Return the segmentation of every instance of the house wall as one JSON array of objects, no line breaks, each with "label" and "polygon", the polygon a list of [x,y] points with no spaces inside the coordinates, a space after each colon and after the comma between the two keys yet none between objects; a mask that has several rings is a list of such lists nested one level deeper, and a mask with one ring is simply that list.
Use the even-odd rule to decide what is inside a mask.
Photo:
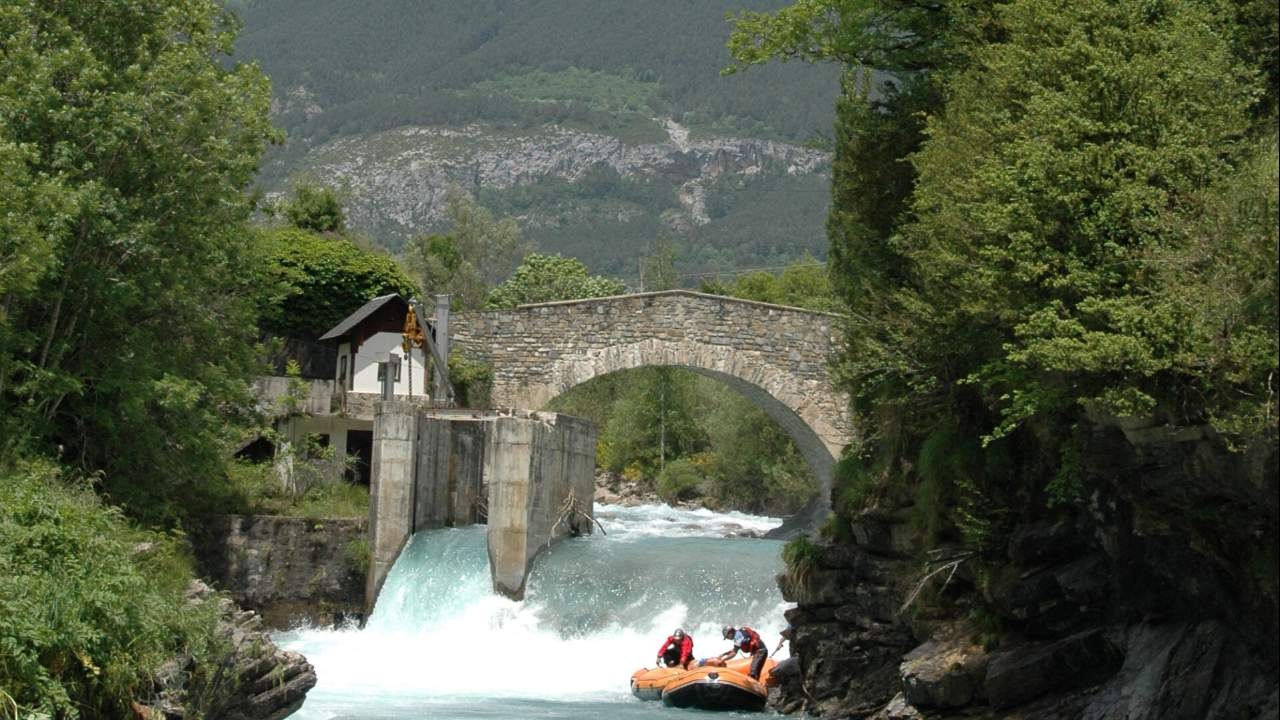
[{"label": "house wall", "polygon": [[[401,369],[400,380],[395,384],[394,393],[398,396],[407,396],[409,391],[409,380],[410,370],[401,347],[402,337],[399,333],[380,332],[367,339],[357,348],[354,361],[354,378],[352,392],[377,394],[381,393],[381,385],[377,376],[377,364],[379,356],[385,353],[390,353],[401,358]],[[421,348],[414,348],[412,352],[412,379],[413,395],[418,398],[429,394],[425,370],[425,357]],[[340,348],[340,353],[350,351],[345,342]]]}]

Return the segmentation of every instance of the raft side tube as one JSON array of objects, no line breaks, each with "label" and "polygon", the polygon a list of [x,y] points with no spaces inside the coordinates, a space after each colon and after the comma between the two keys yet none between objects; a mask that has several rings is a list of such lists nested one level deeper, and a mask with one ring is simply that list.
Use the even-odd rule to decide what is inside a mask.
[{"label": "raft side tube", "polygon": [[632,694],[642,700],[659,700],[666,685],[674,678],[686,672],[685,668],[679,667],[668,668],[664,667],[644,668],[633,673],[630,683]]},{"label": "raft side tube", "polygon": [[661,695],[664,706],[713,710],[759,711],[764,709],[767,698],[767,690],[764,684],[742,673],[723,667],[701,667],[689,671],[668,682]]}]

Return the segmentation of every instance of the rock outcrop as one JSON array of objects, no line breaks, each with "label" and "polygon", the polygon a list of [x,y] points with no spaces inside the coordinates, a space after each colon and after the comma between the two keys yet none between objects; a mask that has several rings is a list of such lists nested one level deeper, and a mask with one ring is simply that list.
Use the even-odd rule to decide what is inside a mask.
[{"label": "rock outcrop", "polygon": [[776,706],[784,712],[800,711],[824,717],[861,717],[882,707],[900,688],[898,668],[903,656],[915,643],[908,625],[900,619],[898,610],[908,592],[909,577],[917,564],[910,559],[903,535],[893,529],[902,521],[899,517],[863,517],[855,533],[864,540],[853,545],[825,547],[816,564],[802,581],[782,574],[778,581],[785,598],[800,603],[785,615],[791,627],[791,660],[776,673],[781,690]]},{"label": "rock outcrop", "polygon": [[[1280,712],[1276,579],[1274,575],[1280,476],[1276,440],[1260,441],[1244,451],[1231,451],[1207,429],[1162,427],[1147,423],[1100,419],[1088,427],[1081,456],[1086,500],[1074,506],[1028,514],[1010,533],[1002,557],[974,558],[982,567],[980,583],[966,567],[948,591],[950,617],[875,616],[902,604],[925,566],[911,556],[905,523],[879,523],[857,528],[855,545],[826,548],[812,591],[793,612],[795,669],[783,684],[778,707],[822,716],[905,720],[909,718],[1035,718],[1039,720],[1225,720],[1277,717]],[[861,637],[844,603],[892,632]],[[973,629],[966,609],[981,606],[998,631]],[[794,582],[781,580],[785,593]]]},{"label": "rock outcrop", "polygon": [[302,621],[321,626],[360,618],[363,612],[365,578],[368,566],[368,519],[314,519],[253,515],[202,516],[187,529],[201,575],[229,594],[241,606],[259,613],[270,627],[283,629]]},{"label": "rock outcrop", "polygon": [[299,709],[317,680],[313,667],[298,653],[279,649],[263,629],[261,620],[254,612],[242,610],[227,598],[218,596],[204,583],[194,580],[187,592],[188,603],[217,603],[219,615],[217,637],[211,652],[198,660],[189,654],[172,659],[155,674],[153,693],[133,704],[134,715],[140,720],[177,720],[193,717],[217,718],[221,720],[281,720]]},{"label": "rock outcrop", "polygon": [[350,190],[348,214],[353,225],[360,227],[397,227],[406,233],[437,224],[444,216],[446,193],[450,187],[502,190],[548,178],[576,182],[592,170],[605,166],[622,177],[658,179],[675,186],[689,224],[700,225],[710,221],[704,201],[705,184],[726,173],[748,177],[766,171],[789,176],[806,175],[826,170],[830,161],[828,153],[764,139],[724,137],[690,141],[687,131],[669,119],[664,122],[670,139],[664,142],[629,144],[613,136],[552,125],[530,130],[508,129],[478,124],[461,127],[403,127],[368,136],[336,139],[312,150],[303,161],[309,172]]}]

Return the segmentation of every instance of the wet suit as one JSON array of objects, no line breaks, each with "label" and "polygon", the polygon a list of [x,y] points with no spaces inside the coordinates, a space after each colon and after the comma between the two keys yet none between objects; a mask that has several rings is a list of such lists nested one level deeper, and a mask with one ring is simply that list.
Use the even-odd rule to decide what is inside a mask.
[{"label": "wet suit", "polygon": [[679,665],[687,668],[692,658],[693,641],[690,635],[686,634],[681,639],[677,639],[673,636],[669,636],[660,649],[658,655],[660,662],[668,667]]}]

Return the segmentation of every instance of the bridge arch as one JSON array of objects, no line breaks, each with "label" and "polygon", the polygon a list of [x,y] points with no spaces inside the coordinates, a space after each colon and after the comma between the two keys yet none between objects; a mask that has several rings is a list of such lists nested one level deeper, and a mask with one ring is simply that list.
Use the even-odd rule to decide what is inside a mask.
[{"label": "bridge arch", "polygon": [[492,403],[497,407],[540,409],[555,397],[580,384],[606,374],[650,366],[681,367],[723,381],[746,396],[783,427],[811,466],[819,485],[818,509],[826,509],[834,460],[853,437],[847,399],[830,381],[827,361],[838,348],[838,315],[680,290],[520,306],[514,309],[456,314],[451,321],[451,343],[468,358],[486,363],[493,371]]}]

